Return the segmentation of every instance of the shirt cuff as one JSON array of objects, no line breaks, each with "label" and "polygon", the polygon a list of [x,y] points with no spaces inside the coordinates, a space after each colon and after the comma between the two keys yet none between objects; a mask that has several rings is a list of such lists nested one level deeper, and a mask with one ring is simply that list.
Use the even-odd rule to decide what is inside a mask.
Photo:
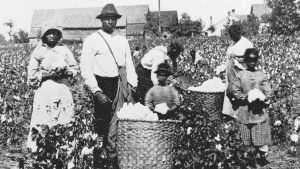
[{"label": "shirt cuff", "polygon": [[104,92],[98,87],[93,87],[95,88],[91,88],[92,93],[94,94],[99,91],[102,92]]}]

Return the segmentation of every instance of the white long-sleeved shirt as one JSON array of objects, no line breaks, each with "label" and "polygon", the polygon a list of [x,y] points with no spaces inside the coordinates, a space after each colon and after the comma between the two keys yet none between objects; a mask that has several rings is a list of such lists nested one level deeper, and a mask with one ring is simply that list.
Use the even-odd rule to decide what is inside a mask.
[{"label": "white long-sleeved shirt", "polygon": [[158,84],[157,76],[154,72],[158,69],[158,65],[165,62],[165,61],[170,59],[168,55],[167,54],[167,48],[163,46],[158,46],[154,48],[153,48],[147,53],[144,56],[141,60],[141,63],[144,68],[151,70],[151,80],[153,83],[154,84]]},{"label": "white long-sleeved shirt", "polygon": [[247,48],[253,48],[253,43],[246,38],[242,36],[240,40],[238,42],[234,43],[233,43],[228,47],[226,55],[227,55],[227,59],[230,55],[239,56],[243,56]]},{"label": "white long-sleeved shirt", "polygon": [[57,61],[61,59],[65,61],[66,62],[68,66],[68,70],[72,72],[74,77],[77,74],[78,70],[78,66],[76,61],[74,58],[73,54],[66,46],[62,45],[58,45],[52,48],[50,48],[45,44],[39,43],[35,49],[33,51],[30,57],[30,59],[28,67],[28,82],[31,86],[32,85],[41,81],[43,72],[50,72],[53,64]]},{"label": "white long-sleeved shirt", "polygon": [[[113,57],[117,60],[118,66],[126,66],[127,80],[133,87],[137,87],[137,76],[132,60],[132,58],[128,41],[126,38],[119,35],[112,34],[112,35],[106,33],[99,29],[98,32],[95,32],[86,38],[83,44],[80,66],[82,76],[86,84],[90,89],[94,93],[102,90],[98,86],[95,76],[96,75],[103,77],[114,77],[118,76],[118,68]],[[108,43],[114,55],[112,55],[109,49],[103,38],[98,34],[101,33]]]}]

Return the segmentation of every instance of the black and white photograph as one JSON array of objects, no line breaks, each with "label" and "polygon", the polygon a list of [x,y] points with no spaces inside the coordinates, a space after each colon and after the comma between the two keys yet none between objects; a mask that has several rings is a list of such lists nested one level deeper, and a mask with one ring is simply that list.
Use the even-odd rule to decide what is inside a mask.
[{"label": "black and white photograph", "polygon": [[300,169],[300,12],[300,0],[294,0],[44,0],[0,0],[0,169]]}]

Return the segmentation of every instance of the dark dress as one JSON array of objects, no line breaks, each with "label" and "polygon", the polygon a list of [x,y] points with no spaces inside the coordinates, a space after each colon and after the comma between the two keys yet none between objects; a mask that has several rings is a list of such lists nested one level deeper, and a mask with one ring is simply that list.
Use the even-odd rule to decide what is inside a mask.
[{"label": "dark dress", "polygon": [[258,103],[256,102],[249,103],[247,99],[247,95],[249,91],[256,88],[262,91],[262,92],[268,99],[272,93],[270,84],[267,79],[266,75],[261,71],[257,71],[253,72],[246,70],[241,70],[237,75],[237,79],[233,82],[232,87],[232,91],[235,98],[235,101],[232,106],[236,109],[237,119],[240,128],[241,134],[243,140],[245,145],[250,145],[251,138],[250,137],[250,128],[252,133],[252,141],[255,146],[260,146],[267,145],[271,144],[271,136],[269,120],[269,116],[266,110],[267,106],[265,103],[261,102]]}]

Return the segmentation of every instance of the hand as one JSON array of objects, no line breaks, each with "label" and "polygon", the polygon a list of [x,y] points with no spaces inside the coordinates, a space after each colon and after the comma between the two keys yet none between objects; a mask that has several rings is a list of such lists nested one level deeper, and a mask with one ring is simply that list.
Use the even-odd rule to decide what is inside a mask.
[{"label": "hand", "polygon": [[109,97],[100,91],[98,91],[94,94],[98,102],[102,104],[109,102],[113,102],[108,98]]},{"label": "hand", "polygon": [[42,78],[50,78],[51,76],[52,75],[48,72],[43,72],[42,74]]},{"label": "hand", "polygon": [[61,77],[61,74],[59,74],[56,72],[52,71],[50,76],[52,80],[53,79],[57,79]]},{"label": "hand", "polygon": [[73,72],[71,71],[66,71],[65,74],[66,77],[73,77]]}]

